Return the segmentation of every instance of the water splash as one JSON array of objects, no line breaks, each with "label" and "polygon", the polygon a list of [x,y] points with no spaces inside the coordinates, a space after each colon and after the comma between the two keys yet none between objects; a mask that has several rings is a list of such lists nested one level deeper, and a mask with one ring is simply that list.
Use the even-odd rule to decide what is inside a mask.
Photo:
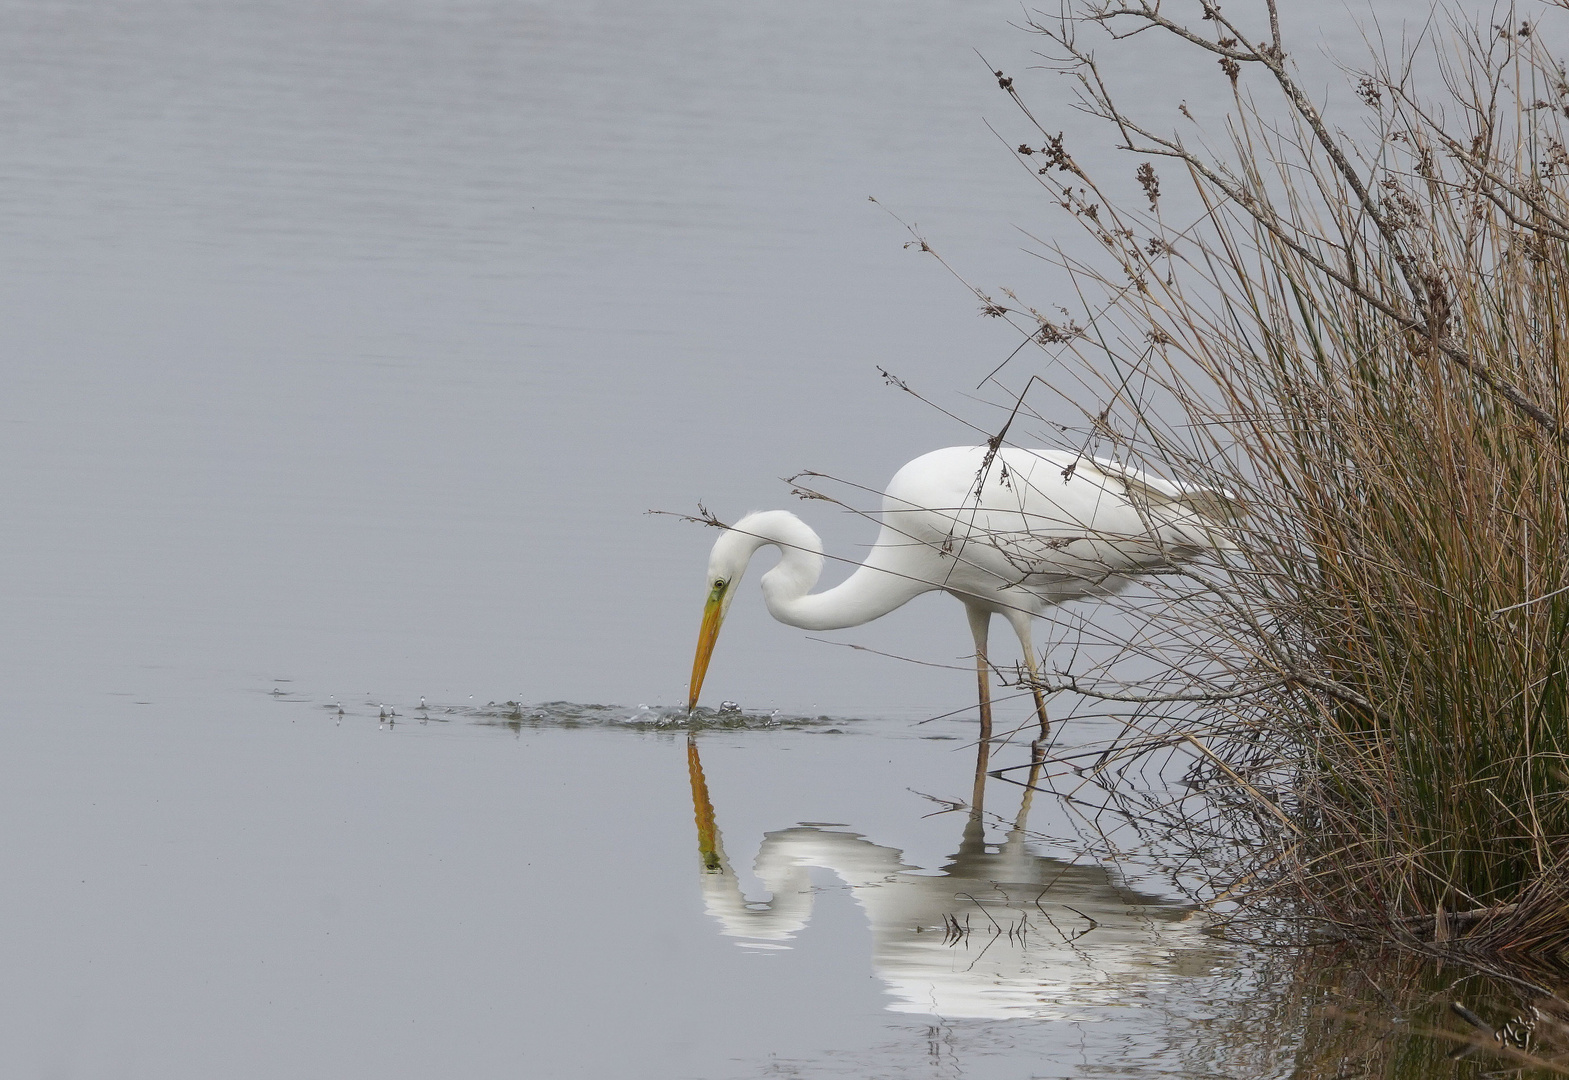
[{"label": "water splash", "polygon": [[641,704],[634,707],[557,701],[531,704],[508,701],[487,703],[484,707],[463,707],[450,710],[454,716],[461,714],[477,723],[536,728],[618,727],[645,730],[691,730],[714,729],[737,730],[820,730],[838,732],[857,721],[834,717],[792,715],[777,711],[750,711],[732,702],[725,702],[717,709],[700,707],[690,712],[682,706]]}]

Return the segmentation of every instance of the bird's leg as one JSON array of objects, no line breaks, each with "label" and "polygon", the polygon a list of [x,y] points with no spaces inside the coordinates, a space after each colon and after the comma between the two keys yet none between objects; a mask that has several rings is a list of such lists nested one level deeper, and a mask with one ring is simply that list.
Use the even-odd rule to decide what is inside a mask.
[{"label": "bird's leg", "polygon": [[1038,668],[1031,653],[1025,652],[1026,663],[1032,682],[1031,688],[1040,727],[1040,735],[1034,746],[1037,755],[1043,753],[1050,732],[1050,724],[1039,679]]},{"label": "bird's leg", "polygon": [[975,644],[980,723],[981,727],[980,739],[983,750],[988,747],[992,736],[992,717],[989,684],[989,667],[987,653],[987,646],[991,613],[981,608],[966,603],[966,611]]},{"label": "bird's leg", "polygon": [[971,821],[978,827],[983,803],[992,732],[992,717],[989,684],[989,664],[987,654],[987,646],[991,613],[981,608],[966,604],[966,611],[975,644],[980,723],[981,728],[977,751],[977,760],[971,806]]},{"label": "bird's leg", "polygon": [[983,738],[978,743],[976,764],[971,803],[971,821],[979,828],[984,805],[985,787],[988,772],[990,745],[989,740]]},{"label": "bird's leg", "polygon": [[1030,676],[1030,686],[1036,709],[1040,727],[1040,735],[1033,748],[1037,757],[1044,752],[1049,734],[1050,726],[1033,646],[1031,624],[1032,616],[1027,612],[1011,610],[1007,612],[1021,645],[1025,664]]}]

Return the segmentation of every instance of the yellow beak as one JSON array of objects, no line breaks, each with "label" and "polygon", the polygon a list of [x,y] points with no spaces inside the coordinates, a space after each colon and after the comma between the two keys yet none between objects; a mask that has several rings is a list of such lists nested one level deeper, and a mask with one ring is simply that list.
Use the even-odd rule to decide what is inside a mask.
[{"label": "yellow beak", "polygon": [[689,712],[695,709],[724,615],[724,586],[715,586],[711,591],[705,606],[690,683]]}]

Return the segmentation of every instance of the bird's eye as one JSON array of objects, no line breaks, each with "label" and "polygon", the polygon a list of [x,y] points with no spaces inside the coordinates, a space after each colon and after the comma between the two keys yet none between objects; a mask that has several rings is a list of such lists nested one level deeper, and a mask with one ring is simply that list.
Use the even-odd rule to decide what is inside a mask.
[{"label": "bird's eye", "polygon": [[722,589],[726,584],[725,580],[721,578],[716,578],[713,583],[713,587],[716,589]]}]

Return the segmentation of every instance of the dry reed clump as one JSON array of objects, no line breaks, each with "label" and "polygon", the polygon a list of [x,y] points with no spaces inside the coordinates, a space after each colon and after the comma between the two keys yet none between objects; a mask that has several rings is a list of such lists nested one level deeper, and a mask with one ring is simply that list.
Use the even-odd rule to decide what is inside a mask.
[{"label": "dry reed clump", "polygon": [[[1174,603],[1143,617],[1139,649],[1163,658],[1182,685],[1142,686],[1124,755],[1174,744],[1150,724],[1181,707],[1181,737],[1202,748],[1192,772],[1230,816],[1212,825],[1249,843],[1243,895],[1343,932],[1569,967],[1569,221],[1569,82],[1545,40],[1569,25],[1568,0],[1530,20],[1511,10],[1480,28],[1453,22],[1402,57],[1351,77],[1364,135],[1331,125],[1301,86],[1272,0],[1221,9],[1201,0],[1190,24],[1150,0],[1079,3],[1059,17],[1030,23],[1076,86],[1079,107],[1108,121],[1138,162],[1138,196],[1120,199],[1084,171],[1001,71],[997,79],[1034,129],[1018,156],[1111,261],[1094,266],[1053,249],[1087,300],[1080,323],[982,297],[1050,357],[1050,382],[1085,409],[1084,446],[1232,494],[1234,554],[1223,565],[1163,580]],[[1186,104],[1154,119],[1124,108],[1085,39],[1104,30],[1116,41],[1160,35],[1190,51],[1202,78],[1231,82],[1226,149],[1210,151]],[[1189,214],[1170,209],[1179,177],[1198,194]]]}]

